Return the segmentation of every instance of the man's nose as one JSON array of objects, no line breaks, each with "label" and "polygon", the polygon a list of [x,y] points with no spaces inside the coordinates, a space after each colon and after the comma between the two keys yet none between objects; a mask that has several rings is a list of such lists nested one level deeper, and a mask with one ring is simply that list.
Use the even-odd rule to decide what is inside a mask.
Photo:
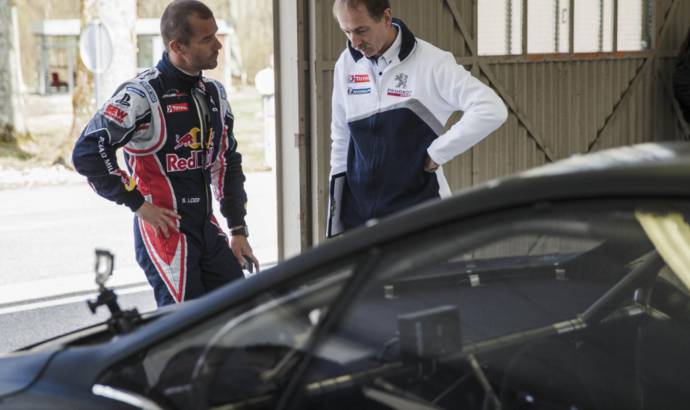
[{"label": "man's nose", "polygon": [[216,49],[218,50],[222,49],[222,44],[218,38],[219,37],[215,37]]},{"label": "man's nose", "polygon": [[351,34],[350,37],[350,41],[352,45],[354,48],[358,48],[361,45],[362,41],[361,37],[355,34]]}]

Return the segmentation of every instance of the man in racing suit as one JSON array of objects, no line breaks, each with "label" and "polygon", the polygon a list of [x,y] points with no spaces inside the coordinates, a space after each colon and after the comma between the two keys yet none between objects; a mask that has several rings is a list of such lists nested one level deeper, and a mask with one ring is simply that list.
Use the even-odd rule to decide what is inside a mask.
[{"label": "man in racing suit", "polygon": [[[335,0],[333,12],[341,29],[348,37],[348,44],[335,65],[332,98],[330,200],[327,236],[334,236],[345,230],[364,224],[368,219],[383,217],[418,203],[450,194],[450,190],[440,166],[469,149],[499,127],[507,118],[507,108],[495,92],[457,64],[453,55],[415,37],[402,21],[393,18],[389,0]],[[455,111],[463,111],[462,119],[444,133],[444,125]]]},{"label": "man in racing suit", "polygon": [[[232,132],[234,119],[223,87],[219,82],[203,77],[201,70],[215,68],[221,45],[215,35],[217,28],[212,12],[201,2],[189,0],[171,2],[161,17],[161,31],[166,50],[157,66],[124,83],[94,116],[83,131],[73,150],[73,162],[77,171],[85,176],[98,194],[114,202],[128,206],[135,213],[134,228],[136,257],[154,291],[154,296],[159,306],[192,299],[242,276],[242,266],[247,256],[258,268],[258,263],[247,240],[244,181],[240,155]],[[211,186],[232,234],[229,243],[212,211]],[[116,153],[117,148],[123,148],[129,174],[117,166]]]}]

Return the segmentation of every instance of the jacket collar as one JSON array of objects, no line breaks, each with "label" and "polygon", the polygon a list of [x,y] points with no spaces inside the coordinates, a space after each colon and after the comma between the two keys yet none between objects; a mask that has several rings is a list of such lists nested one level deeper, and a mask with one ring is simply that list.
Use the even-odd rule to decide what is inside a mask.
[{"label": "jacket collar", "polygon": [[[414,48],[416,43],[416,39],[414,35],[401,20],[397,18],[393,18],[393,23],[398,27],[401,37],[401,42],[400,51],[398,55],[400,61],[402,61],[411,53]],[[347,46],[354,60],[358,62],[364,55],[353,47],[350,41],[348,39]]]},{"label": "jacket collar", "polygon": [[185,89],[188,90],[192,88],[201,81],[202,77],[201,73],[195,76],[191,76],[183,72],[173,65],[169,58],[168,52],[166,50],[156,67],[164,76],[167,84],[165,85],[169,88]]}]

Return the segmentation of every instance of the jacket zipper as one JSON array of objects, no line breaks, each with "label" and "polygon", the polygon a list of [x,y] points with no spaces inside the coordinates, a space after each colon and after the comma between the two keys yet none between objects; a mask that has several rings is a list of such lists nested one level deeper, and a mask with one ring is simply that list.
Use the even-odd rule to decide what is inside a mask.
[{"label": "jacket zipper", "polygon": [[200,104],[197,100],[197,96],[194,89],[192,91],[192,97],[200,124],[201,144],[202,153],[201,158],[201,172],[203,181],[205,198],[207,215],[210,216],[211,214],[209,193],[208,190],[208,183],[206,179],[206,134],[206,130],[204,125],[203,114],[201,109]]},{"label": "jacket zipper", "polygon": [[372,134],[374,137],[374,158],[372,166],[373,175],[372,175],[374,182],[373,187],[375,194],[370,217],[374,217],[377,212],[377,208],[379,200],[380,191],[379,187],[383,185],[383,181],[380,181],[378,177],[378,171],[380,160],[380,156],[381,138],[378,131],[379,118],[384,91],[384,79],[388,66],[381,70],[382,75],[378,76],[378,66],[373,72],[378,95],[377,99],[376,114],[372,123]]}]

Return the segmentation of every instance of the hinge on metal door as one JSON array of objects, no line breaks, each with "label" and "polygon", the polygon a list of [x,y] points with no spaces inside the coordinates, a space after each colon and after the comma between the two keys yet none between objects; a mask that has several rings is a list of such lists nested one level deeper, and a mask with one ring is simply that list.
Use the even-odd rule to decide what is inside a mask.
[{"label": "hinge on metal door", "polygon": [[294,136],[294,143],[296,148],[298,148],[304,145],[305,143],[306,135],[303,133],[295,133]]}]

